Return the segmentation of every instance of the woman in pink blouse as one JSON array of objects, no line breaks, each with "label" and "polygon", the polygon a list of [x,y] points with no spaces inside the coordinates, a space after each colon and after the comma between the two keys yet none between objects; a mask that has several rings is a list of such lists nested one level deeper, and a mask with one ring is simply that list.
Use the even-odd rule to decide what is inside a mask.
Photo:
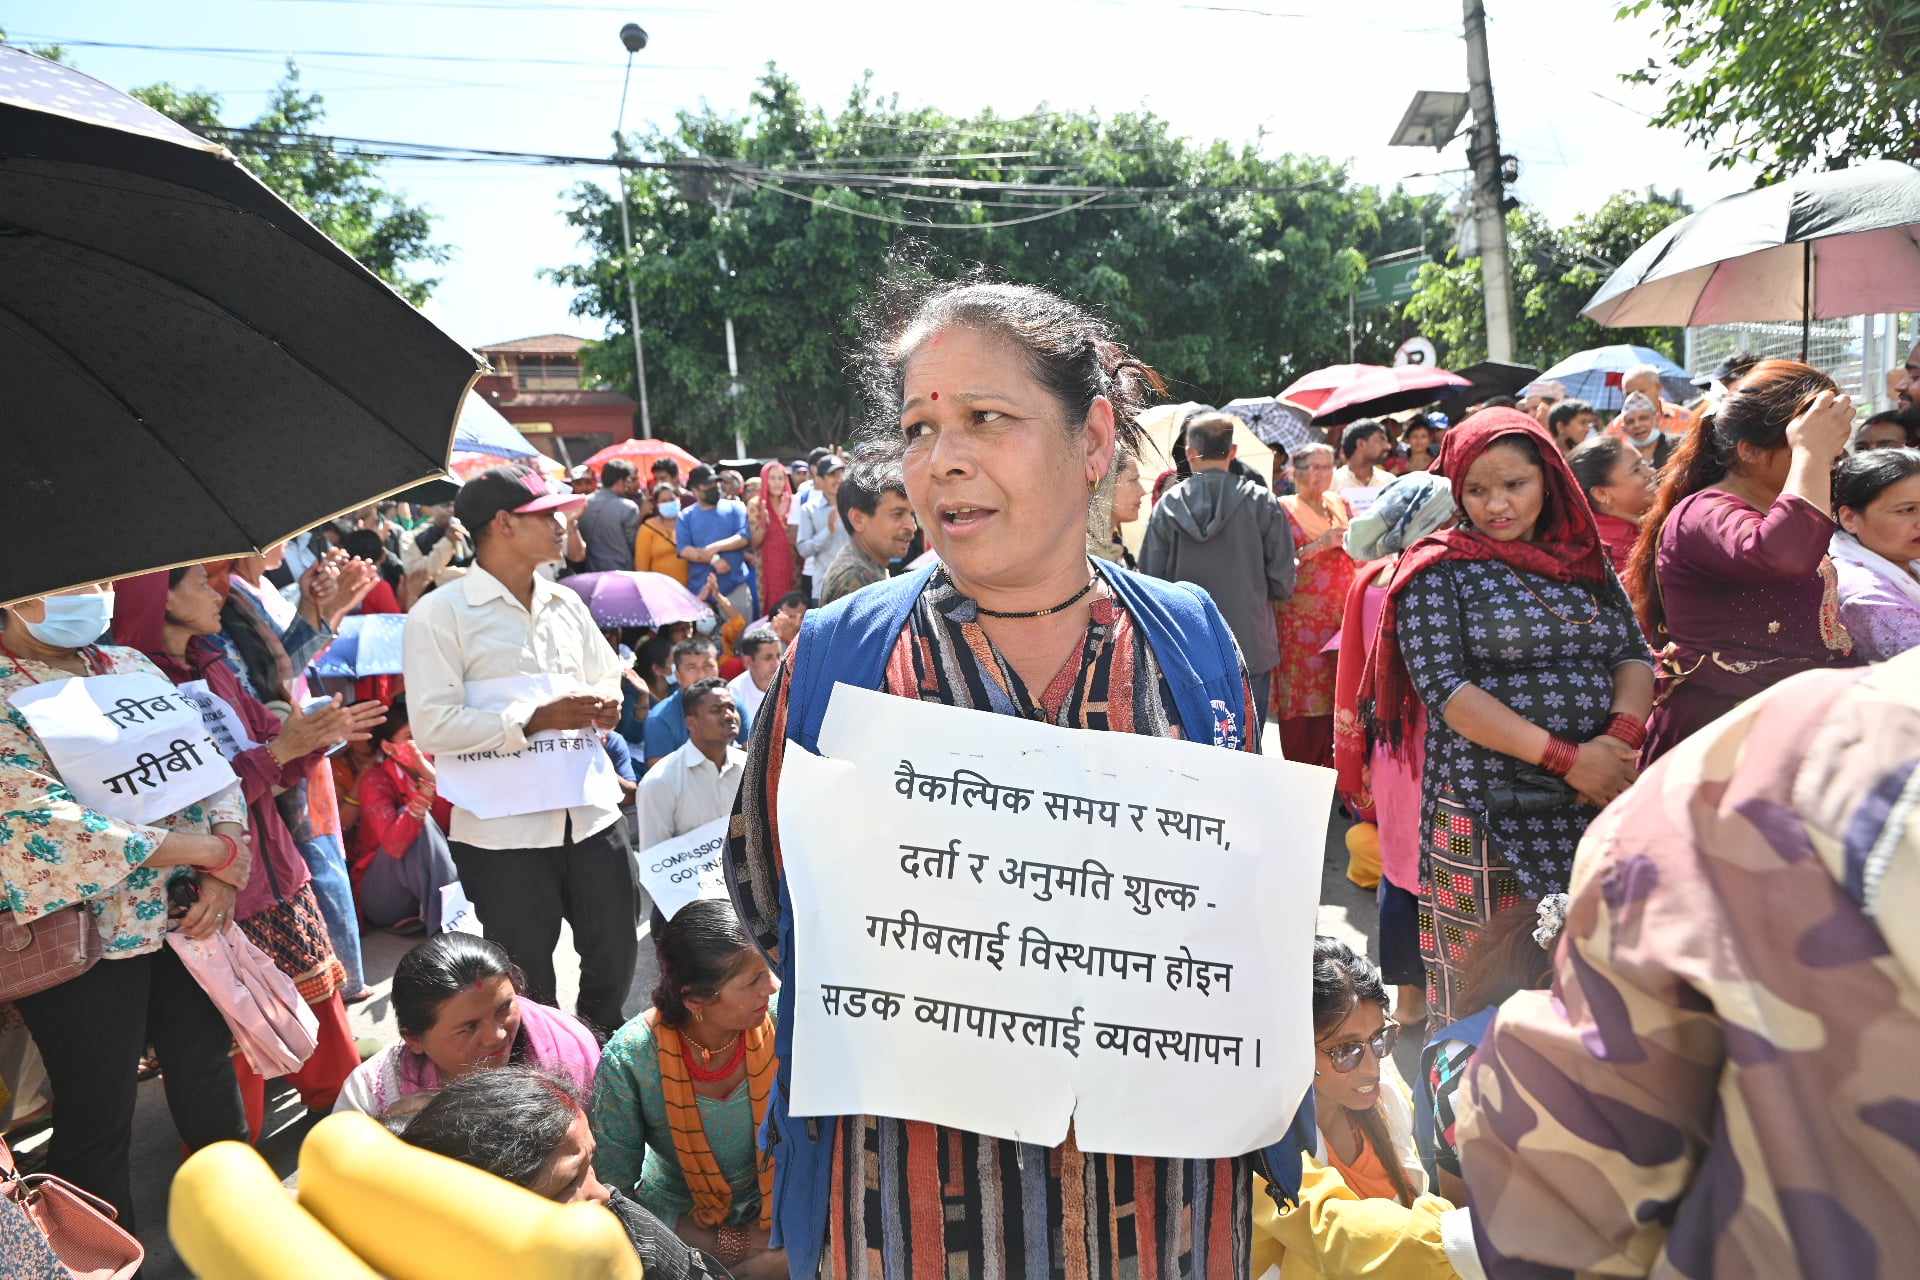
[{"label": "woman in pink blouse", "polygon": [[1646,518],[1628,570],[1627,584],[1660,658],[1656,697],[1641,758],[1643,769],[1694,732],[1759,691],[1803,670],[1854,663],[1852,640],[1840,620],[1834,568],[1826,553],[1835,528],[1831,512],[1831,472],[1851,433],[1853,405],[1826,375],[1798,361],[1770,360],[1758,364],[1736,383],[1718,409],[1700,417],[1670,461],[1659,497]]}]

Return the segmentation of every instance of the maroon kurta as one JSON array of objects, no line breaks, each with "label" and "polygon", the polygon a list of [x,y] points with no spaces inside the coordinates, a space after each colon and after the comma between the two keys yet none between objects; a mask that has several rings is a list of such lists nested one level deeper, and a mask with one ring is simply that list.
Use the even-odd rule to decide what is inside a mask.
[{"label": "maroon kurta", "polygon": [[1851,639],[1839,619],[1835,572],[1826,554],[1835,523],[1801,496],[1782,494],[1765,513],[1725,490],[1705,489],[1677,503],[1661,530],[1656,569],[1665,617],[1655,700],[1641,759],[1643,769],[1681,741],[1749,697],[1790,676],[1821,667],[1853,665]]}]

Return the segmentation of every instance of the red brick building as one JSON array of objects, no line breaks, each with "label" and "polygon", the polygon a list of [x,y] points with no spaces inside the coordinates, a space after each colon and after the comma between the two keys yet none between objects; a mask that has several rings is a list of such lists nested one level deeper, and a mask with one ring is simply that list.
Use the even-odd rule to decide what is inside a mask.
[{"label": "red brick building", "polygon": [[475,349],[497,372],[481,378],[476,389],[540,451],[566,465],[578,464],[602,448],[634,437],[636,402],[621,392],[587,386],[580,355],[590,340],[573,335],[551,334],[500,342]]}]

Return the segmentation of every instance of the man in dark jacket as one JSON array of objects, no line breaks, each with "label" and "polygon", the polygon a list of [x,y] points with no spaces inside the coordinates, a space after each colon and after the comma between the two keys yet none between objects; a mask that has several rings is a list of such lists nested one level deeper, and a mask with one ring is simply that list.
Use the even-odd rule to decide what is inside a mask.
[{"label": "man in dark jacket", "polygon": [[1235,417],[1219,412],[1194,417],[1186,426],[1187,455],[1193,474],[1169,491],[1152,509],[1139,561],[1141,571],[1160,578],[1197,584],[1211,595],[1237,640],[1253,684],[1256,744],[1265,722],[1271,673],[1280,658],[1273,604],[1290,596],[1295,582],[1294,549],[1286,513],[1266,486],[1233,473]]}]

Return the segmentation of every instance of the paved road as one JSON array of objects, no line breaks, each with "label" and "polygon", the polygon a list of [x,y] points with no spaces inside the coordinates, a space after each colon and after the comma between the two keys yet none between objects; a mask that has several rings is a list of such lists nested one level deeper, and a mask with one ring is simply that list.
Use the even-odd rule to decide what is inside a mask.
[{"label": "paved road", "polygon": [[[132,1167],[139,1235],[149,1254],[142,1280],[185,1280],[190,1274],[175,1255],[165,1233],[166,1189],[181,1159],[178,1140],[167,1111],[158,1080],[141,1084],[135,1119]],[[1319,894],[1318,930],[1342,937],[1357,948],[1369,946],[1376,920],[1374,892],[1358,889],[1345,878],[1344,820],[1336,814],[1329,827]],[[381,931],[363,937],[367,976],[379,994],[351,1012],[356,1035],[385,1046],[398,1040],[388,993],[394,967],[416,940]],[[299,1142],[317,1118],[308,1115],[293,1092],[286,1090],[268,1096],[268,1136],[261,1151],[282,1178],[291,1175],[297,1163]],[[658,970],[651,947],[642,942],[640,967],[623,1009],[630,1016],[648,1006]],[[571,1009],[577,992],[578,962],[565,929],[555,955],[561,1006]],[[1414,1066],[1410,1047],[1396,1055],[1405,1074]],[[29,1153],[45,1141],[44,1133],[30,1136],[23,1145]],[[1268,729],[1268,750],[1278,751],[1277,734]]]}]

